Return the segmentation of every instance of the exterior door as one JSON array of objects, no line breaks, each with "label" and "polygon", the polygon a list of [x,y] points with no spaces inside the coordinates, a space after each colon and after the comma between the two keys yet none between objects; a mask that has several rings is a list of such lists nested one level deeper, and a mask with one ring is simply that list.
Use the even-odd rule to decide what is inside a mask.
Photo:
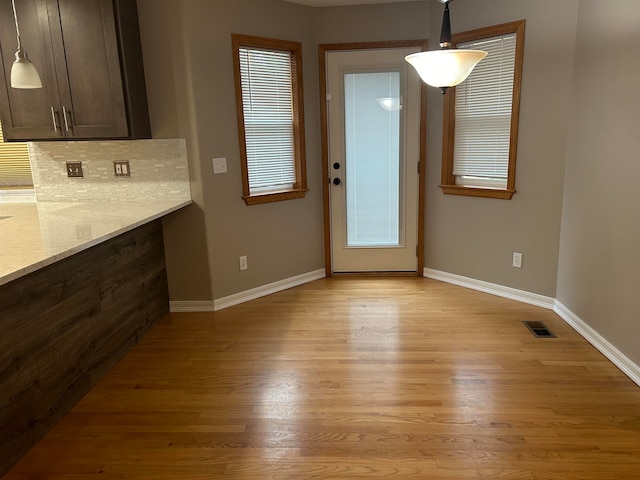
[{"label": "exterior door", "polygon": [[327,105],[331,260],[332,272],[416,272],[418,268],[419,182],[421,102],[421,84],[417,75],[404,59],[406,55],[420,51],[420,47],[332,51],[327,53]]}]

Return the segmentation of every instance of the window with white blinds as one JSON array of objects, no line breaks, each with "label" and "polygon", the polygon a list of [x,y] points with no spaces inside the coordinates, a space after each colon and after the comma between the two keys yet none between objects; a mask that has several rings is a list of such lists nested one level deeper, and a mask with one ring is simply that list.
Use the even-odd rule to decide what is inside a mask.
[{"label": "window with white blinds", "polygon": [[488,52],[487,57],[478,64],[467,80],[456,88],[455,112],[456,112],[453,173],[456,177],[456,183],[466,185],[478,185],[487,187],[506,188],[508,174],[516,44],[516,34],[507,35],[459,45],[459,48],[483,50]]},{"label": "window with white blinds", "polygon": [[0,124],[0,187],[15,186],[31,186],[33,183],[27,144],[23,142],[6,142],[5,144],[1,126]]},{"label": "window with white blinds", "polygon": [[510,199],[515,192],[515,168],[517,148],[520,92],[522,76],[525,20],[512,22],[453,35],[453,40],[458,48],[483,50],[489,53],[475,68],[465,82],[448,91],[445,98],[443,138],[443,151],[441,188],[445,194],[466,195]]},{"label": "window with white blinds", "polygon": [[[239,121],[245,190],[244,196],[246,203],[260,203],[279,199],[264,196],[303,189],[301,178],[301,110],[299,90],[300,59],[299,44],[277,41],[270,47],[270,40],[251,37],[234,36],[234,50],[236,61],[237,98],[239,96]],[[261,201],[249,200],[261,196]]]}]

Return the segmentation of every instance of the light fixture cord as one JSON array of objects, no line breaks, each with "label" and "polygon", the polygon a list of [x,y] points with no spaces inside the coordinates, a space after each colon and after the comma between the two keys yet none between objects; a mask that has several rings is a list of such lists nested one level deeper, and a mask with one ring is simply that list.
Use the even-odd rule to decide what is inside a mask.
[{"label": "light fixture cord", "polygon": [[12,0],[12,5],[15,24],[17,36],[17,45],[18,51],[22,51],[21,50],[20,31],[19,30],[17,15],[15,4],[15,0]]}]

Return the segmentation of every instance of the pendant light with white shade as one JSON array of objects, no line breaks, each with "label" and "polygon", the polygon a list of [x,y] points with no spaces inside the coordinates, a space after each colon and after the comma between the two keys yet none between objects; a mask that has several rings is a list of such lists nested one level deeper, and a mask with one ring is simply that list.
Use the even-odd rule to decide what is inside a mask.
[{"label": "pendant light with white shade", "polygon": [[451,39],[451,33],[449,9],[449,3],[454,0],[439,0],[444,6],[440,43],[441,50],[420,52],[409,55],[405,58],[416,70],[424,82],[432,86],[440,88],[443,94],[446,93],[447,88],[455,86],[463,82],[469,75],[475,66],[486,56],[487,52],[479,50],[459,49],[453,47]]},{"label": "pendant light with white shade", "polygon": [[26,52],[22,49],[17,16],[15,5],[15,0],[12,0],[13,15],[15,22],[17,38],[17,50],[15,54],[15,60],[12,66],[11,73],[11,87],[18,89],[33,89],[42,88],[42,83],[36,68],[29,60]]}]

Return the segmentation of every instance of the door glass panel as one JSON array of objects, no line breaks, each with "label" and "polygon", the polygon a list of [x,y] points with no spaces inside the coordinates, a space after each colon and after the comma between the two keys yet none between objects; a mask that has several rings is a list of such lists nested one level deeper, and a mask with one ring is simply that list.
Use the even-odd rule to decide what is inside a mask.
[{"label": "door glass panel", "polygon": [[352,72],[344,74],[346,190],[346,247],[400,246],[401,242],[401,153],[400,149],[401,121],[401,73],[397,71],[375,72]]}]

